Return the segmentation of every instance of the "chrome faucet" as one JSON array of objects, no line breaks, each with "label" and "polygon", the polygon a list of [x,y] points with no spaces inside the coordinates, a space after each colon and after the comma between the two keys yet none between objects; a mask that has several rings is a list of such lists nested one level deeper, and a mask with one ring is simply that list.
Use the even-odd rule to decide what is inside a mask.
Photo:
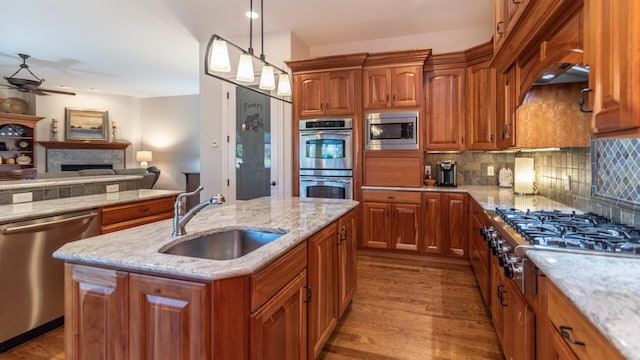
[{"label": "chrome faucet", "polygon": [[218,204],[223,204],[226,200],[222,194],[213,195],[209,200],[202,202],[195,206],[182,216],[180,216],[180,207],[182,199],[199,194],[204,188],[203,186],[199,186],[196,190],[190,193],[183,193],[177,196],[174,206],[173,229],[172,236],[180,236],[186,234],[185,227],[188,222],[201,210],[209,205]]}]

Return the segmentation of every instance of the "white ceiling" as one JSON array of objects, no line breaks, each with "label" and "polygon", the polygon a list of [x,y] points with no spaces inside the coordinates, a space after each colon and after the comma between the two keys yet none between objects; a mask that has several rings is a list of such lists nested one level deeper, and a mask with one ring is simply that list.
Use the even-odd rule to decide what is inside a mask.
[{"label": "white ceiling", "polygon": [[[47,81],[40,87],[54,89],[61,85],[70,87],[77,92],[87,92],[90,88],[102,93],[144,97],[198,94],[199,54],[199,42],[206,42],[211,34],[216,33],[226,37],[248,36],[249,30],[248,19],[243,16],[249,8],[249,0],[54,0],[20,0],[3,7],[0,11],[0,75],[7,76],[16,71],[21,61],[16,54],[25,53],[33,56],[28,62],[32,71]],[[290,31],[311,48],[331,44],[357,42],[480,27],[492,27],[492,0],[328,0],[321,1],[299,0],[264,0],[264,33]],[[254,20],[254,48],[259,49],[259,22]],[[254,0],[254,9],[259,12],[260,1]],[[27,76],[24,70],[19,75]]]}]

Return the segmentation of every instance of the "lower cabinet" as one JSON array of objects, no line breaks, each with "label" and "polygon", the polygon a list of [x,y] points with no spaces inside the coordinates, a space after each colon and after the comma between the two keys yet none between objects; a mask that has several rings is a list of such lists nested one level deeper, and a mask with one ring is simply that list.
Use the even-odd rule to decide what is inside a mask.
[{"label": "lower cabinet", "polygon": [[423,229],[423,251],[427,253],[450,256],[464,257],[468,256],[468,241],[467,237],[468,223],[468,214],[466,197],[466,193],[444,192],[425,192],[422,196],[422,203],[424,208]]},{"label": "lower cabinet", "polygon": [[357,280],[356,257],[357,245],[359,237],[359,219],[361,215],[359,207],[341,218],[338,222],[339,239],[338,244],[338,299],[339,317],[341,317],[350,303],[356,291]]},{"label": "lower cabinet", "polygon": [[418,251],[419,246],[421,213],[420,208],[421,196],[419,192],[364,190],[363,195],[363,246],[373,248],[392,249]]},{"label": "lower cabinet", "polygon": [[132,202],[102,207],[101,210],[101,233],[108,233],[125,229],[153,222],[172,218],[174,211],[174,204],[177,196],[168,196],[166,197]]},{"label": "lower cabinet", "polygon": [[473,203],[470,205],[469,222],[469,258],[482,296],[485,304],[490,305],[490,276],[489,263],[490,255],[487,243],[481,233],[482,228],[490,225],[483,212],[482,208],[474,201],[470,200]]}]

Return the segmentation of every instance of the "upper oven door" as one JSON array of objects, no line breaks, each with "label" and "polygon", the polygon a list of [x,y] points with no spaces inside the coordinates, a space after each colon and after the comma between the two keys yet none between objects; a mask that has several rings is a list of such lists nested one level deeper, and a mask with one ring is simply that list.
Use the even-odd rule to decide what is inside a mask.
[{"label": "upper oven door", "polygon": [[313,130],[301,130],[299,145],[300,169],[353,169],[353,137],[351,129],[337,130],[330,130],[317,129]]}]

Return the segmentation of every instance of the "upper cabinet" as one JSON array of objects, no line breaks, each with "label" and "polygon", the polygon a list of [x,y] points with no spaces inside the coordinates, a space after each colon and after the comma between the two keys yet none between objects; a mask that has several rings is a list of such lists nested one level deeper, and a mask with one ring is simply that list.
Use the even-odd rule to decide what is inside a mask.
[{"label": "upper cabinet", "polygon": [[369,54],[364,65],[363,74],[363,109],[376,109],[418,107],[422,106],[422,76],[424,63],[431,52],[430,48],[415,50]]},{"label": "upper cabinet", "polygon": [[495,0],[494,5],[494,32],[493,43],[495,52],[497,52],[500,48],[520,16],[524,11],[529,3],[529,0]]},{"label": "upper cabinet", "polygon": [[467,137],[468,141],[466,146],[468,150],[497,150],[497,100],[496,89],[497,75],[495,69],[490,67],[490,62],[492,55],[492,47],[490,43],[478,46],[467,51],[467,60],[469,65],[467,68],[467,97],[466,101],[467,111]]},{"label": "upper cabinet", "polygon": [[637,67],[640,60],[640,25],[637,18],[640,13],[640,3],[636,0],[585,0],[585,9],[586,15],[585,30],[587,39],[586,58],[590,66],[590,75],[589,84],[592,91],[590,98],[593,110],[592,129],[595,137],[638,136],[640,132],[640,104],[637,100],[640,96],[640,72]]},{"label": "upper cabinet", "polygon": [[0,113],[0,180],[18,180],[35,178],[36,172],[36,124],[42,117],[27,115],[23,115],[8,113]]},{"label": "upper cabinet", "polygon": [[291,68],[293,76],[293,109],[296,119],[315,117],[324,117],[353,115],[360,113],[361,83],[362,66],[367,55],[366,53],[321,57],[317,58],[286,61],[287,65]]}]

